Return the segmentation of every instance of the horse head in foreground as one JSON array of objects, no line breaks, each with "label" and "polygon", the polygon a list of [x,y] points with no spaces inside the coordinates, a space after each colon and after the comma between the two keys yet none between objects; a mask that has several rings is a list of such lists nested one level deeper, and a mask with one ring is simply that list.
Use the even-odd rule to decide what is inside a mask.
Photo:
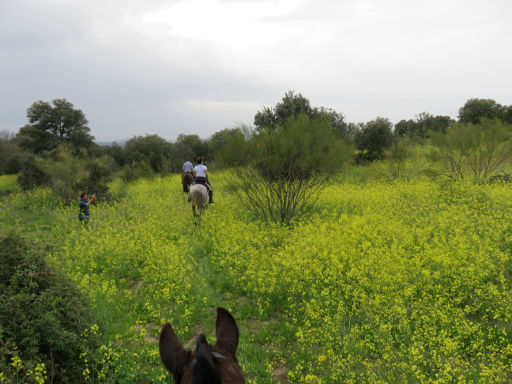
[{"label": "horse head in foreground", "polygon": [[[201,184],[193,184],[190,188],[189,194],[189,198],[192,204],[192,208],[194,217],[198,217],[199,222],[203,211],[208,204],[209,199],[207,187]],[[199,212],[196,215],[196,206]]]},{"label": "horse head in foreground", "polygon": [[241,370],[236,357],[236,350],[238,345],[239,333],[238,327],[232,315],[226,310],[222,308],[217,308],[216,331],[216,343],[213,347],[208,343],[204,334],[200,334],[197,338],[195,351],[188,351],[184,349],[170,324],[165,324],[161,332],[159,344],[161,360],[166,368],[173,374],[175,384],[240,384],[245,383]]}]

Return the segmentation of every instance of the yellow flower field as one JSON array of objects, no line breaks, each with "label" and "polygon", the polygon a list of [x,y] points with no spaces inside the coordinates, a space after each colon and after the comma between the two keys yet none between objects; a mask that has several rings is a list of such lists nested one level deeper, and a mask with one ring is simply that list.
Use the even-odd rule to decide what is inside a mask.
[{"label": "yellow flower field", "polygon": [[200,228],[194,226],[190,205],[182,194],[178,176],[139,181],[127,186],[123,197],[114,203],[102,203],[90,209],[95,226],[89,230],[78,226],[75,207],[58,208],[56,224],[47,230],[58,246],[49,259],[64,269],[91,301],[97,313],[99,330],[105,335],[102,362],[84,371],[84,382],[172,382],[159,361],[157,339],[161,325],[169,320],[184,344],[202,330],[213,342],[215,306],[224,306],[232,312],[240,325],[239,359],[248,383],[288,382],[293,383],[503,383],[512,382],[512,188],[508,185],[473,185],[420,181],[370,181],[364,184],[338,181],[323,191],[315,206],[289,226],[261,223],[244,210],[228,186],[226,174],[212,177],[217,202],[207,209]]}]

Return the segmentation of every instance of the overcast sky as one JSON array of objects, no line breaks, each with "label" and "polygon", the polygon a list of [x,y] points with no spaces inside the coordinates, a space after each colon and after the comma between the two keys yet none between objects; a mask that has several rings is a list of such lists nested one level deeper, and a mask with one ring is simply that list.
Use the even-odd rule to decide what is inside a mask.
[{"label": "overcast sky", "polygon": [[347,121],[362,122],[385,116],[395,123],[425,111],[435,115],[457,116],[458,110],[469,98],[491,98],[502,104],[512,105],[512,0],[154,0],[0,0],[0,128],[15,131],[27,122],[26,110],[34,101],[66,98],[85,113],[95,140],[106,141],[153,133],[174,141],[179,133],[198,134],[204,139],[215,132],[241,123],[252,124],[254,114],[265,106],[274,106],[290,89],[303,94],[314,106],[331,108],[344,114]]}]

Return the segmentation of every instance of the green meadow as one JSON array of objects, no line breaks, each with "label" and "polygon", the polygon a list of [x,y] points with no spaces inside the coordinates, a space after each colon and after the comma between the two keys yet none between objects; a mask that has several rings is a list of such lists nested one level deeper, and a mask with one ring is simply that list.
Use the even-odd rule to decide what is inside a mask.
[{"label": "green meadow", "polygon": [[[241,331],[238,356],[247,383],[506,383],[512,381],[512,190],[509,184],[479,184],[434,180],[425,176],[392,178],[384,162],[365,167],[351,167],[334,180],[310,203],[304,213],[288,225],[264,223],[246,210],[234,193],[227,172],[211,173],[217,201],[207,209],[199,228],[193,224],[192,210],[180,188],[179,175],[141,179],[130,183],[116,182],[109,186],[114,198],[91,207],[93,228],[79,226],[77,206],[62,204],[47,188],[21,193],[7,176],[0,177],[0,191],[9,190],[0,200],[0,227],[3,233],[15,231],[28,241],[43,244],[47,262],[74,283],[90,307],[93,322],[83,331],[80,358],[81,376],[74,382],[95,383],[167,383],[173,380],[160,363],[157,341],[162,324],[170,321],[183,344],[191,348],[195,336],[203,331],[211,343],[214,339],[215,308],[221,305],[233,313]],[[0,378],[0,383],[14,375],[24,361],[18,356]],[[44,383],[44,375],[33,371],[22,380]],[[93,347],[86,341],[93,337],[100,341]]]}]

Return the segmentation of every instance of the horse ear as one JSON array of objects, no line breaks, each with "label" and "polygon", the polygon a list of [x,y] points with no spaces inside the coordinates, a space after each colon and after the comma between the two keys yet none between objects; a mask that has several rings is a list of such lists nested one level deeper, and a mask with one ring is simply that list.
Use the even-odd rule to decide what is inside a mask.
[{"label": "horse ear", "polygon": [[239,335],[239,330],[235,320],[229,312],[223,308],[217,308],[216,331],[216,336],[217,340],[216,345],[232,355],[236,360],[236,350],[238,345]]},{"label": "horse ear", "polygon": [[159,347],[161,360],[165,367],[173,374],[178,375],[182,374],[190,352],[187,352],[182,346],[177,336],[169,323],[168,323],[163,326],[160,336]]}]

